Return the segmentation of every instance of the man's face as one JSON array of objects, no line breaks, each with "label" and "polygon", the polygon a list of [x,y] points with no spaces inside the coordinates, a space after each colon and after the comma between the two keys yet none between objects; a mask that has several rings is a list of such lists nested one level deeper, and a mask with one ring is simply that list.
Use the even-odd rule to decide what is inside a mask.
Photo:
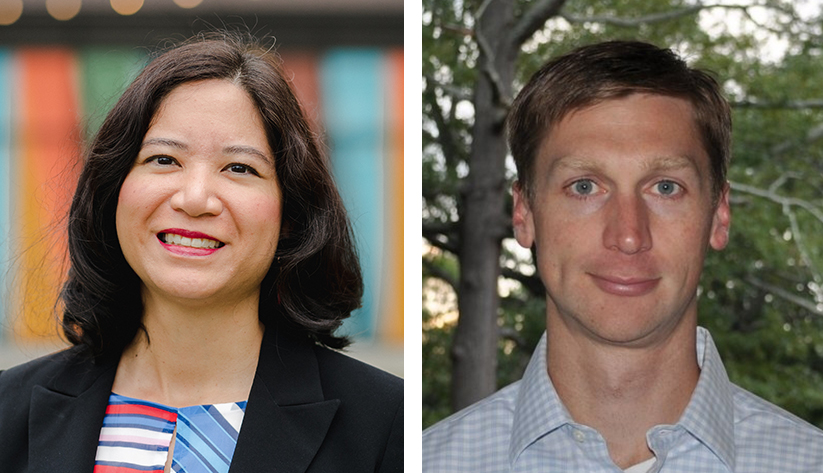
[{"label": "man's face", "polygon": [[727,244],[730,218],[727,187],[713,206],[710,163],[695,126],[692,106],[687,100],[650,94],[632,94],[571,112],[548,133],[537,153],[530,201],[519,186],[515,186],[513,221],[517,241],[527,249],[535,245],[538,269],[547,290],[548,319],[581,336],[611,344],[637,346],[663,340],[687,316],[696,320],[696,289],[708,246],[720,250]]}]

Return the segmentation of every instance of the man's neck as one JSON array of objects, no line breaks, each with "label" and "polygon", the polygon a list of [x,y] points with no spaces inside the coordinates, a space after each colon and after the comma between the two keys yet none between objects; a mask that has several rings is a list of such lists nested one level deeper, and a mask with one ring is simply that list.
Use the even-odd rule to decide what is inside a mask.
[{"label": "man's neck", "polygon": [[623,469],[653,457],[646,443],[646,432],[656,425],[675,424],[684,412],[696,385],[699,375],[696,353],[696,323],[685,319],[664,340],[646,345],[628,347],[598,342],[576,334],[550,315],[548,319],[547,364],[550,378],[559,396],[575,421],[598,431],[607,442],[611,459]]}]

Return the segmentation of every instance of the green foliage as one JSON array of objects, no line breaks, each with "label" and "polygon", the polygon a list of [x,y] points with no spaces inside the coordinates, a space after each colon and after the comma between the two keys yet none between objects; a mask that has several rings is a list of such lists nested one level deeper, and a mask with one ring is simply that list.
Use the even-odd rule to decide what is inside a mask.
[{"label": "green foliage", "polygon": [[[733,160],[728,177],[733,184],[731,241],[725,251],[709,253],[700,287],[700,323],[712,332],[732,381],[823,428],[823,281],[823,78],[820,18],[803,19],[793,13],[793,2],[770,0],[760,9],[717,8],[628,27],[633,20],[683,10],[696,3],[689,0],[615,0],[600,2],[568,1],[561,14],[567,18],[554,17],[524,46],[518,62],[515,90],[539,67],[550,58],[583,44],[610,39],[640,39],[675,48],[693,64],[716,73],[734,107]],[[460,181],[469,171],[465,160],[471,145],[472,113],[459,113],[458,102],[469,111],[478,49],[471,34],[477,2],[424,0],[423,174],[424,236],[444,253],[460,247],[453,233],[427,234],[425,228],[435,224],[448,227],[460,220]],[[544,303],[520,284],[508,279],[501,283],[502,302],[499,317],[501,335],[497,378],[501,386],[518,379],[544,328]],[[424,311],[423,381],[424,427],[448,414],[451,326],[426,323],[439,315]],[[528,258],[517,252],[503,251],[501,266],[517,273],[530,273]],[[453,258],[423,256],[455,278],[459,271]],[[535,4],[524,0],[516,2],[518,15]],[[786,53],[773,52],[776,44]],[[429,271],[427,277],[436,277],[437,271]]]}]

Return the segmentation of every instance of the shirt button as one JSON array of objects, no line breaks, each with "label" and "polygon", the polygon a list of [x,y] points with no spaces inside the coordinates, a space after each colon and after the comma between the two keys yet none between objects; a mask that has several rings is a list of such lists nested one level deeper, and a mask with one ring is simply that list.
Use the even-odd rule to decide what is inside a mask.
[{"label": "shirt button", "polygon": [[574,430],[573,432],[573,436],[576,441],[582,444],[585,440],[585,434],[579,430]]}]

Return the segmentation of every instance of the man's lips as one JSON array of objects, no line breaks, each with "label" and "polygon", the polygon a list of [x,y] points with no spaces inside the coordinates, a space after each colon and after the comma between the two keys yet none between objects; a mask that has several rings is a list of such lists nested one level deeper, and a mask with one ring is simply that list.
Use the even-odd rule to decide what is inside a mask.
[{"label": "man's lips", "polygon": [[652,278],[644,277],[632,277],[628,278],[588,273],[592,278],[595,284],[602,290],[607,293],[620,296],[641,296],[649,293],[656,288],[660,281],[659,277]]}]

